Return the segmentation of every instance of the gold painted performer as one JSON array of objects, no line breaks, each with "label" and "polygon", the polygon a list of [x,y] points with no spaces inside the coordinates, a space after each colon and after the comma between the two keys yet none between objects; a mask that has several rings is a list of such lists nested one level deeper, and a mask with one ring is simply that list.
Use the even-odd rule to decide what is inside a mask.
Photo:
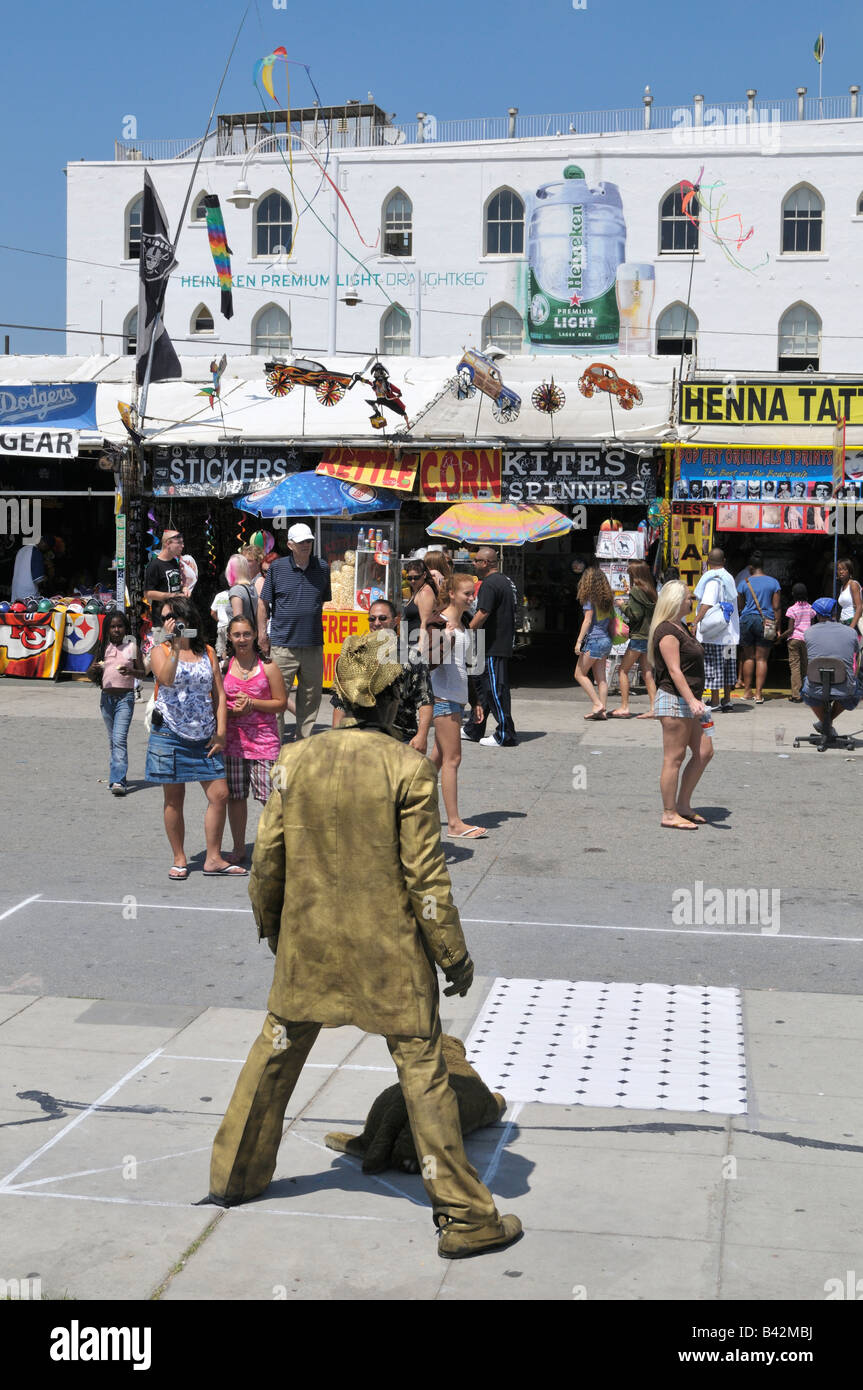
[{"label": "gold painted performer", "polygon": [[450,1087],[442,1051],[437,964],[450,984],[447,995],[468,993],[474,969],[464,938],[441,845],[437,777],[430,761],[392,735],[402,666],[393,660],[392,633],[370,633],[347,638],[335,669],[335,688],[349,716],[334,730],[284,747],[273,774],[274,790],[259,824],[249,889],[259,933],[277,956],[268,1016],[244,1066],[213,1147],[209,1201],[222,1206],[238,1205],[262,1194],[273,1178],[287,1105],[320,1028],[349,1025],[384,1036],[398,1072],[443,1258],[461,1258],[508,1247],[523,1234],[516,1215],[501,1216],[464,1152],[455,1093]]}]

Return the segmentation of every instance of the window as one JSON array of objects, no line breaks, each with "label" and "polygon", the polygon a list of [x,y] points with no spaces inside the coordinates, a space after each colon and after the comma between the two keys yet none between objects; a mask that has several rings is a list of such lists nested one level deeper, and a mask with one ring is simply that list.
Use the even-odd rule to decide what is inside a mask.
[{"label": "window", "polygon": [[796,303],[784,314],[779,324],[778,371],[801,372],[810,368],[815,371],[819,370],[821,319],[811,307],[803,303]]},{"label": "window", "polygon": [[201,192],[193,205],[193,209],[192,220],[196,222],[206,222],[207,209],[203,201],[204,197],[207,196],[205,192]]},{"label": "window", "polygon": [[681,302],[675,302],[664,310],[657,320],[656,335],[656,355],[680,356],[682,352],[690,356],[695,352],[696,336],[699,326],[697,316]]},{"label": "window", "polygon": [[[699,227],[683,212],[681,188],[677,185],[662,201],[660,211],[660,252],[665,253],[697,251],[699,246]],[[689,205],[689,210],[698,222],[697,195]]]},{"label": "window", "polygon": [[806,184],[791,192],[783,203],[782,216],[782,253],[820,253],[822,249],[823,203],[819,195]]},{"label": "window", "polygon": [[255,318],[253,328],[252,350],[253,354],[281,356],[291,352],[291,323],[288,314],[277,305],[271,304],[264,307]]},{"label": "window", "polygon": [[483,350],[490,345],[497,346],[510,355],[521,352],[523,335],[523,321],[521,316],[509,303],[500,303],[492,308],[482,321],[482,336]]},{"label": "window", "polygon": [[381,353],[385,356],[394,356],[409,355],[411,347],[411,327],[409,314],[398,304],[391,307],[383,316],[381,324]]},{"label": "window", "polygon": [[126,214],[125,241],[125,258],[131,260],[139,260],[141,247],[141,230],[143,197],[139,196],[128,208]]},{"label": "window", "polygon": [[201,334],[214,332],[214,321],[213,316],[207,307],[202,303],[198,307],[192,317],[191,328],[191,332]]},{"label": "window", "polygon": [[255,256],[277,256],[280,252],[289,253],[292,245],[292,214],[290,205],[282,195],[276,192],[270,192],[258,203],[255,215]]},{"label": "window", "polygon": [[521,255],[524,251],[524,204],[521,198],[510,189],[502,189],[493,195],[487,204],[485,226],[485,255]]},{"label": "window", "polygon": [[401,190],[396,190],[387,201],[384,210],[384,240],[383,255],[410,257],[412,253],[412,202]]},{"label": "window", "polygon": [[124,354],[135,356],[137,352],[138,310],[134,309],[127,316],[124,325],[123,335],[124,339]]},{"label": "window", "polygon": [[863,193],[857,200],[856,212],[857,216],[863,216]]}]

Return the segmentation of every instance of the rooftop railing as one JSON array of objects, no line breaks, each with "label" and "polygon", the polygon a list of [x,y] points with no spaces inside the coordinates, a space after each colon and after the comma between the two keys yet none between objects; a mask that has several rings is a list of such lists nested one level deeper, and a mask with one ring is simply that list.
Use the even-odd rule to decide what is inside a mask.
[{"label": "rooftop railing", "polygon": [[[748,91],[746,101],[711,102],[698,95],[690,105],[656,106],[647,92],[641,106],[609,110],[522,116],[515,107],[503,116],[440,120],[432,114],[419,113],[415,121],[379,125],[352,117],[315,122],[314,143],[335,150],[435,143],[478,143],[508,139],[540,139],[571,134],[581,136],[636,133],[647,130],[672,130],[679,127],[711,128],[752,123],[857,119],[861,114],[858,103],[860,87],[854,85],[847,94],[820,98],[799,87],[796,97],[760,101],[755,90]],[[115,161],[149,161],[195,159],[202,144],[201,139],[115,140]],[[211,134],[204,143],[204,156],[244,156],[249,150],[249,129],[238,128]],[[273,135],[257,152],[284,152],[286,135]],[[255,112],[248,122],[266,132],[267,115]],[[310,123],[297,124],[297,133],[310,140]]]}]

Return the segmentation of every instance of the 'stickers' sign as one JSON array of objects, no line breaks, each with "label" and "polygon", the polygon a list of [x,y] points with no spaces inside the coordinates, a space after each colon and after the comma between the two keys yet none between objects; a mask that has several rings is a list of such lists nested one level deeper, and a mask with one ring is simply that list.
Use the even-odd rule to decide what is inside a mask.
[{"label": "'stickers' sign", "polygon": [[843,417],[848,425],[863,424],[863,382],[820,384],[803,381],[775,382],[706,381],[694,383],[683,383],[680,388],[680,424],[685,425],[744,425],[749,426],[812,425],[835,426]]}]

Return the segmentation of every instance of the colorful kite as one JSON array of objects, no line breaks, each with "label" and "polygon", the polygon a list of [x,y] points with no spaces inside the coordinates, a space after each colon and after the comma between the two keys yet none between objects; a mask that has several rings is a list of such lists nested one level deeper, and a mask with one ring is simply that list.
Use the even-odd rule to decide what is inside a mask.
[{"label": "colorful kite", "polygon": [[[754,226],[744,231],[742,218],[739,213],[721,215],[728,195],[722,192],[717,199],[713,196],[717,190],[724,188],[724,181],[718,180],[709,186],[701,183],[704,172],[703,165],[695,183],[681,179],[681,211],[698,231],[704,231],[708,239],[720,247],[731,264],[738,268],[753,272],[768,262],[768,254],[757,266],[751,267],[746,265],[735,255],[754,234]],[[724,223],[736,224],[736,229],[729,235],[721,229]],[[699,216],[699,210],[705,214],[705,226]]]},{"label": "colorful kite", "polygon": [[550,382],[542,384],[534,389],[531,398],[533,406],[537,411],[551,415],[555,414],[565,406],[566,400],[565,394],[561,387],[555,384],[552,377]]},{"label": "colorful kite", "polygon": [[214,195],[207,195],[202,200],[206,210],[206,220],[209,245],[218,276],[221,295],[221,313],[227,320],[233,316],[232,289],[231,250],[227,243],[225,227],[218,196]]},{"label": "colorful kite", "polygon": [[214,359],[210,363],[213,385],[202,388],[197,394],[208,398],[212,410],[216,399],[220,399],[220,385],[227,363],[227,358],[224,354],[218,362]]}]

